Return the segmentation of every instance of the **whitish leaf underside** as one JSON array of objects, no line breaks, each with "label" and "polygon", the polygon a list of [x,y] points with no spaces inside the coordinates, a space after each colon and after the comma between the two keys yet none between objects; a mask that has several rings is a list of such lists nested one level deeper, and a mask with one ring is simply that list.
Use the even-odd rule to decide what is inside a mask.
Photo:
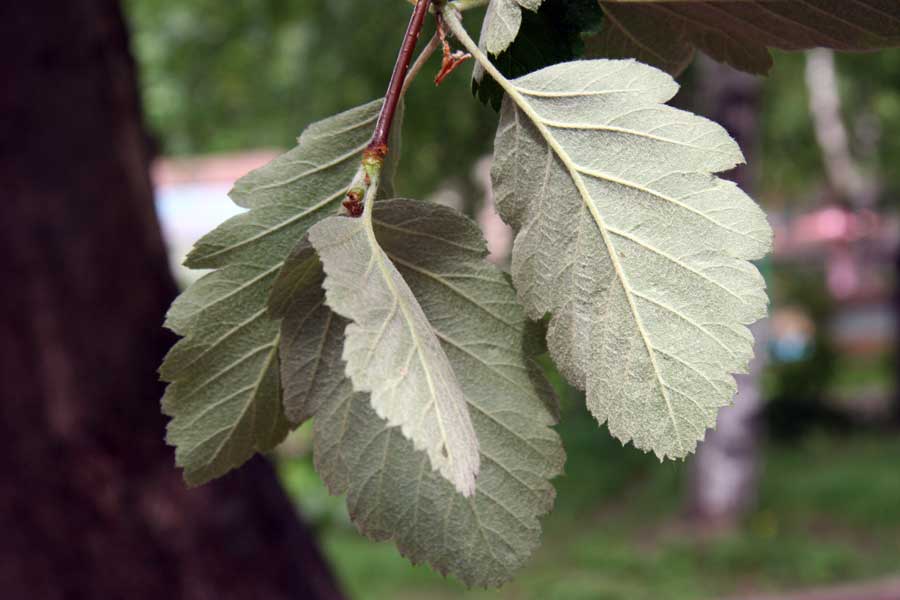
[{"label": "whitish leaf underside", "polygon": [[[351,516],[361,531],[376,539],[393,538],[402,552],[415,562],[428,562],[442,572],[455,574],[471,585],[500,585],[538,547],[540,532],[538,517],[550,510],[555,492],[548,480],[560,473],[564,456],[558,436],[549,428],[555,421],[554,401],[538,369],[530,363],[532,338],[510,282],[503,273],[483,260],[486,250],[479,230],[472,222],[448,208],[401,199],[375,204],[374,227],[378,242],[408,284],[437,336],[461,385],[480,444],[481,465],[474,496],[464,499],[445,478],[432,470],[428,456],[376,414],[366,393],[354,392],[339,357],[346,320],[337,315],[309,311],[310,302],[300,301],[286,312],[285,330],[300,333],[290,345],[284,335],[281,346],[285,361],[292,361],[294,352],[308,358],[310,347],[321,347],[320,375],[311,387],[303,380],[299,387],[312,403],[321,404],[314,420],[315,466],[332,493],[347,493]],[[285,378],[286,393],[291,395],[292,379]]]},{"label": "whitish leaf underside", "polygon": [[310,126],[301,137],[296,148],[238,181],[231,193],[233,201],[251,210],[228,221],[199,241],[186,261],[188,267],[217,269],[190,286],[172,305],[165,325],[183,337],[170,352],[159,372],[168,383],[162,410],[170,417],[167,441],[176,446],[176,463],[184,469],[186,481],[196,485],[221,475],[245,462],[257,451],[269,450],[282,440],[290,428],[281,408],[278,353],[279,325],[267,315],[266,304],[269,292],[283,261],[312,224],[335,212],[359,163],[359,157],[371,135],[381,102],[376,101]]},{"label": "whitish leaf underside", "polygon": [[494,55],[501,53],[515,40],[521,26],[523,9],[538,11],[543,0],[491,0],[484,17],[480,41],[482,48]]},{"label": "whitish leaf underside", "polygon": [[667,74],[633,61],[594,60],[563,63],[514,80],[507,89],[495,146],[494,187],[499,213],[517,230],[511,271],[521,300],[532,319],[551,313],[547,344],[562,373],[585,390],[589,409],[616,437],[663,457],[682,457],[691,452],[736,390],[731,373],[743,372],[752,354],[752,337],[746,326],[765,315],[767,302],[763,279],[749,260],[763,256],[770,247],[771,231],[761,210],[732,183],[710,175],[734,166],[743,159],[737,146],[721,127],[707,120],[661,104],[673,96],[678,86]]},{"label": "whitish leaf underside", "polygon": [[900,8],[894,0],[600,0],[606,17],[600,34],[588,41],[588,55],[615,58],[634,58],[677,74],[689,63],[696,47],[719,61],[748,72],[764,74],[773,64],[768,48],[797,50],[820,46],[843,50],[870,50],[900,45]]},{"label": "whitish leaf underside", "polygon": [[324,284],[328,306],[352,322],[347,326],[343,357],[347,364],[346,371],[357,390],[370,393],[372,404],[378,414],[392,425],[400,427],[404,435],[413,441],[416,448],[426,451],[434,468],[440,471],[465,497],[473,494],[479,466],[478,443],[468,412],[463,392],[445,353],[420,305],[394,264],[379,246],[368,218],[331,217],[310,229],[309,240],[320,256],[326,275]]}]

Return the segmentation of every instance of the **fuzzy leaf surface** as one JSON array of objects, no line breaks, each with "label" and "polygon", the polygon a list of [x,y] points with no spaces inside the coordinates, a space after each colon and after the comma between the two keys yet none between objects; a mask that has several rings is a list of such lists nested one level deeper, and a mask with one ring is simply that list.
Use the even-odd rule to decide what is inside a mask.
[{"label": "fuzzy leaf surface", "polygon": [[606,16],[601,33],[588,42],[588,56],[615,58],[635,58],[676,75],[686,67],[697,48],[717,60],[747,72],[765,74],[773,63],[768,49],[799,50],[820,46],[846,51],[872,50],[900,45],[900,4],[894,0],[599,0]]},{"label": "fuzzy leaf surface", "polygon": [[280,325],[267,314],[268,294],[285,259],[310,226],[335,211],[359,163],[359,157],[372,132],[381,103],[380,99],[312,125],[301,135],[297,147],[238,181],[230,195],[237,204],[250,210],[227,221],[198,242],[185,263],[190,267],[216,269],[193,284],[177,299],[167,315],[166,326],[183,336],[166,357],[159,373],[169,383],[163,401],[163,411],[171,417],[166,440],[176,447],[176,463],[184,469],[185,479],[192,484],[200,484],[222,475],[246,461],[256,452],[271,449],[282,440],[290,428],[281,408],[278,348]]},{"label": "fuzzy leaf surface", "polygon": [[760,208],[732,183],[711,175],[743,160],[739,148],[719,125],[663,104],[677,92],[677,84],[665,73],[633,61],[592,60],[560,64],[509,82],[495,145],[495,162],[492,173],[498,211],[516,230],[511,271],[520,299],[533,320],[552,313],[547,344],[562,373],[585,390],[589,409],[617,438],[662,457],[684,457],[715,423],[718,408],[729,403],[736,389],[732,374],[744,371],[752,353],[752,337],[746,326],[765,315],[767,302],[762,277],[749,260],[763,256],[770,249],[771,231]]},{"label": "fuzzy leaf surface", "polygon": [[[290,316],[282,321],[280,342],[281,376],[283,387],[283,403],[286,416],[292,424],[298,425],[312,417],[329,398],[336,386],[328,382],[342,383],[344,379],[343,366],[339,363],[342,347],[327,343],[329,337],[338,334],[342,339],[346,321],[331,311],[326,304],[322,287],[325,277],[319,257],[305,237],[287,260],[274,284],[269,300],[270,314],[276,317]],[[329,367],[338,364],[336,372]]]},{"label": "fuzzy leaf surface", "polygon": [[450,481],[463,496],[472,496],[479,467],[478,443],[459,381],[427,317],[403,277],[377,241],[368,208],[363,218],[330,217],[310,229],[309,240],[320,256],[326,275],[324,285],[328,307],[353,322],[347,326],[343,354],[347,372],[356,390],[368,392],[376,412],[410,439],[416,448],[427,452],[431,465]]},{"label": "fuzzy leaf surface", "polygon": [[[543,2],[537,12],[523,11],[518,37],[504,50],[492,58],[494,65],[508,78],[519,77],[547,66],[575,59],[584,53],[583,36],[587,33],[598,34],[603,18],[603,11],[595,0],[548,0]],[[490,77],[484,77],[484,71],[479,63],[475,62],[472,81],[473,91],[482,102],[491,105],[498,113],[502,103],[503,89]]]},{"label": "fuzzy leaf surface", "polygon": [[486,12],[481,31],[481,41],[482,47],[495,56],[507,49],[517,36],[522,23],[522,9],[536,12],[544,0],[491,0]]},{"label": "fuzzy leaf surface", "polygon": [[[284,324],[306,321],[293,345],[283,336],[280,350],[287,361],[295,351],[307,357],[309,347],[321,345],[321,374],[312,387],[301,385],[309,399],[324,398],[314,419],[314,455],[316,468],[333,494],[346,493],[350,513],[359,530],[376,540],[394,539],[400,550],[414,562],[428,562],[443,573],[452,573],[471,585],[499,585],[509,579],[540,543],[540,517],[551,509],[555,493],[549,480],[561,472],[564,456],[560,440],[550,426],[556,422],[555,400],[539,369],[530,360],[538,345],[506,275],[484,260],[487,248],[476,225],[455,211],[438,205],[405,200],[389,200],[375,205],[374,228],[378,241],[418,300],[459,379],[480,444],[481,466],[473,498],[462,498],[448,481],[432,470],[427,455],[375,413],[367,394],[356,391],[344,375],[340,352],[344,342],[343,326],[324,327],[329,317],[342,325],[348,322],[338,315],[310,314],[304,301],[287,309]],[[288,394],[292,383],[286,377],[285,384]]]}]

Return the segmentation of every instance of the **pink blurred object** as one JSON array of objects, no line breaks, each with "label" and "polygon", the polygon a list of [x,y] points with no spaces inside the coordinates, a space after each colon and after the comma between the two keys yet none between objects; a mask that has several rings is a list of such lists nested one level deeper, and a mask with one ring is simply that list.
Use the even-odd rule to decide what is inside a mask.
[{"label": "pink blurred object", "polygon": [[861,286],[861,276],[860,267],[846,244],[835,246],[828,255],[825,262],[826,270],[826,280],[829,291],[835,298],[842,300],[850,298],[858,292]]},{"label": "pink blurred object", "polygon": [[151,175],[155,187],[189,183],[232,183],[247,173],[264,165],[278,156],[281,152],[274,150],[257,150],[248,152],[181,158],[160,158],[152,164]]},{"label": "pink blurred object", "polygon": [[837,243],[851,243],[866,239],[887,247],[893,247],[897,240],[898,230],[896,219],[889,216],[881,215],[869,209],[850,210],[836,205],[830,205],[795,217],[778,219],[777,215],[770,216],[775,234],[775,254],[788,256],[802,254],[821,252],[823,247]]},{"label": "pink blurred object", "polygon": [[847,242],[856,240],[869,235],[877,228],[879,219],[877,215],[869,210],[853,212],[838,206],[828,206],[813,212],[796,218],[792,225],[791,237],[794,244],[798,245],[817,244],[842,241]]}]

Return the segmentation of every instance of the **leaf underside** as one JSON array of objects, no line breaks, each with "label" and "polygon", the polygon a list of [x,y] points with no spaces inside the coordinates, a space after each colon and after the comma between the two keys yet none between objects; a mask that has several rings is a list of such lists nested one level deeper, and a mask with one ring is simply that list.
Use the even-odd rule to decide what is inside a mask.
[{"label": "leaf underside", "polygon": [[[575,59],[583,55],[584,47],[583,36],[587,33],[598,33],[603,19],[603,11],[595,0],[546,0],[537,12],[523,11],[517,38],[504,50],[492,58],[493,63],[503,75],[509,78],[519,77],[544,67]],[[472,83],[473,91],[482,103],[490,104],[499,113],[503,97],[503,90],[493,78],[484,76],[484,68],[476,61],[474,66]]]},{"label": "leaf underside", "polygon": [[[406,200],[393,200],[375,204],[374,229],[378,241],[419,302],[461,385],[480,444],[480,469],[474,496],[464,499],[446,479],[432,469],[427,454],[415,449],[412,442],[376,414],[366,393],[356,392],[344,374],[341,353],[347,320],[331,312],[312,294],[286,308],[281,350],[285,363],[308,360],[312,353],[320,357],[317,377],[285,378],[286,398],[296,384],[307,405],[318,405],[314,421],[314,454],[316,467],[332,494],[346,493],[351,516],[361,532],[377,540],[393,538],[403,554],[415,562],[427,562],[443,573],[453,573],[470,585],[501,585],[538,546],[540,533],[539,517],[550,510],[555,493],[549,480],[561,472],[564,455],[559,438],[550,427],[555,421],[554,398],[530,356],[538,347],[507,277],[483,259],[487,251],[479,230],[471,221],[445,207]],[[313,257],[302,246],[295,252],[297,271],[306,271]],[[290,287],[291,276],[284,277],[284,287]],[[319,281],[325,277],[319,266]]]},{"label": "leaf underside", "polygon": [[504,51],[511,44],[518,34],[522,21],[522,10],[524,9],[536,12],[544,0],[491,0],[486,11],[482,27],[480,40],[482,47],[490,53],[496,55]]},{"label": "leaf underside", "polygon": [[266,306],[270,290],[286,256],[314,223],[336,212],[359,163],[359,157],[369,139],[381,105],[380,99],[310,126],[300,137],[297,147],[238,181],[229,195],[235,203],[250,210],[227,221],[198,242],[185,263],[191,268],[217,269],[194,283],[176,301],[168,313],[165,325],[183,337],[169,353],[160,369],[161,378],[169,382],[163,401],[163,411],[171,417],[166,440],[176,447],[176,461],[190,484],[200,484],[222,475],[246,461],[256,452],[270,450],[284,438],[290,427],[282,412],[278,357],[279,323],[268,316]]},{"label": "leaf underside", "polygon": [[479,465],[478,443],[467,409],[464,395],[451,365],[418,302],[394,264],[379,245],[367,218],[331,217],[310,228],[309,241],[318,253],[326,274],[324,285],[327,303],[335,312],[352,321],[346,328],[343,354],[347,373],[357,390],[370,393],[372,404],[378,414],[392,425],[399,426],[406,437],[412,440],[416,448],[426,451],[433,465],[465,496],[473,494]]},{"label": "leaf underside", "polygon": [[587,57],[634,58],[675,74],[680,73],[692,59],[695,49],[703,51],[716,60],[754,74],[765,74],[773,63],[768,49],[798,50],[821,46],[847,51],[862,51],[900,46],[900,5],[894,0],[600,0],[606,17],[601,32],[587,42]]},{"label": "leaf underside", "polygon": [[767,302],[763,279],[749,260],[763,256],[770,249],[771,231],[761,210],[732,183],[710,175],[734,166],[743,159],[737,146],[721,127],[707,120],[662,104],[677,92],[677,84],[665,73],[633,61],[575,61],[550,67],[510,82],[495,143],[494,186],[499,213],[517,232],[513,252],[512,274],[520,300],[533,320],[551,313],[547,344],[559,368],[570,381],[586,390],[588,409],[620,439],[662,457],[684,457],[715,423],[718,408],[729,403],[736,389],[731,373],[743,372],[752,354],[752,337],[746,326],[765,315]]}]

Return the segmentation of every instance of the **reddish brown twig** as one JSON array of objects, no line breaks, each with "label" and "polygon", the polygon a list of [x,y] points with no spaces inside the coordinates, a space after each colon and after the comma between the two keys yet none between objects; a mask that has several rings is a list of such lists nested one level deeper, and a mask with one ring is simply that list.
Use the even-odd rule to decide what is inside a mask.
[{"label": "reddish brown twig", "polygon": [[414,49],[417,43],[431,0],[418,0],[411,17],[395,64],[382,108],[378,118],[373,136],[365,153],[373,158],[383,158],[389,149],[387,143],[405,79],[408,71]]}]

